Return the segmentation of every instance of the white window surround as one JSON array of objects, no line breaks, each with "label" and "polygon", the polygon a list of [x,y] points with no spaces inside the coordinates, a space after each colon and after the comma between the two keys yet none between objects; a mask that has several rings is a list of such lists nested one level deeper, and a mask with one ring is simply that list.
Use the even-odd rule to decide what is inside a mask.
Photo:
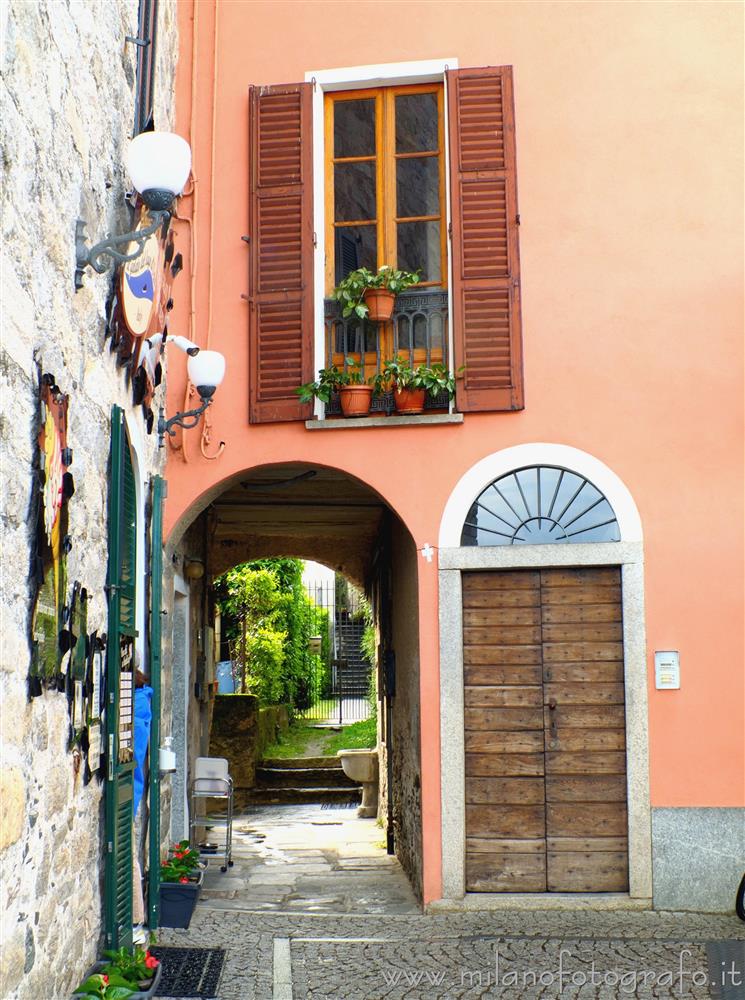
[{"label": "white window surround", "polygon": [[622,542],[641,542],[643,537],[640,515],[630,492],[621,479],[603,462],[586,452],[566,445],[547,443],[529,443],[503,449],[480,460],[463,475],[451,493],[444,510],[440,525],[439,548],[460,547],[463,526],[471,506],[475,500],[488,485],[502,476],[521,468],[539,465],[558,466],[580,474],[590,481],[607,498],[617,518]]},{"label": "white window surround", "polygon": [[[326,70],[306,71],[305,81],[314,84],[313,103],[313,206],[316,243],[314,258],[314,309],[315,313],[314,332],[314,373],[325,366],[324,296],[325,292],[325,155],[324,96],[326,92],[433,82],[445,82],[445,70],[458,68],[458,59],[452,58],[369,65]],[[449,150],[448,117],[445,112],[445,178],[449,178]],[[449,357],[453,357],[452,317],[449,310],[448,325]],[[446,180],[446,224],[449,228],[451,218],[449,185]],[[314,415],[318,418],[324,417],[324,405],[316,399]],[[452,260],[449,254],[448,267],[448,286],[452,287]],[[447,110],[447,93],[445,106]]]},{"label": "white window surround", "polygon": [[[501,909],[505,907],[536,908],[645,908],[651,905],[652,885],[644,580],[644,561],[641,519],[629,490],[615,473],[594,456],[569,446],[546,443],[530,443],[507,448],[485,457],[462,476],[448,499],[441,522],[439,541],[439,590],[440,678],[442,896],[447,908]],[[565,566],[621,566],[626,730],[629,873],[628,893],[468,893],[465,884],[465,759],[462,606],[462,572],[470,570],[500,570]],[[560,545],[460,546],[461,530],[471,504],[487,485],[504,474],[531,465],[558,465],[585,476],[603,492],[615,510],[622,541]]]}]

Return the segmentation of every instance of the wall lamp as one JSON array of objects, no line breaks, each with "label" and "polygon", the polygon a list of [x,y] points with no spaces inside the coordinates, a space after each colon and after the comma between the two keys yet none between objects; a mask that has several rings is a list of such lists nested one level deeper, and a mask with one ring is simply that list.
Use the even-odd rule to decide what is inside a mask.
[{"label": "wall lamp", "polygon": [[157,430],[159,438],[159,447],[164,447],[165,435],[175,436],[175,427],[190,429],[197,425],[201,416],[210,404],[217,388],[222,383],[225,373],[225,358],[221,353],[209,350],[200,350],[195,354],[187,348],[188,359],[187,370],[189,379],[196,388],[202,402],[200,407],[176,414],[166,421],[164,407],[160,408]]},{"label": "wall lamp", "polygon": [[119,264],[134,260],[140,256],[148,239],[162,226],[167,230],[173,201],[183,191],[191,169],[191,152],[189,144],[177,134],[162,132],[144,132],[137,135],[129,144],[126,156],[126,168],[133,184],[149,211],[150,223],[147,227],[120,235],[110,235],[90,248],[85,241],[85,221],[78,219],[76,225],[76,256],[75,283],[76,291],[82,287],[85,267],[89,266],[97,273],[102,274],[114,263]]}]

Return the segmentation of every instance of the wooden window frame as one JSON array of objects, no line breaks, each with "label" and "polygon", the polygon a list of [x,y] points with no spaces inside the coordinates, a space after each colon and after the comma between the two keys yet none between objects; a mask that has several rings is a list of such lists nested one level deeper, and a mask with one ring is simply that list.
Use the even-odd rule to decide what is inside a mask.
[{"label": "wooden window frame", "polygon": [[[329,296],[335,285],[335,228],[357,225],[377,224],[377,260],[397,267],[397,225],[401,222],[436,221],[440,222],[440,280],[421,281],[415,288],[441,288],[447,291],[449,266],[447,242],[448,233],[445,117],[446,113],[444,81],[325,92],[323,96],[324,133],[324,204],[326,252],[325,257],[325,297]],[[439,163],[439,215],[398,217],[396,213],[396,165],[399,159],[437,156]],[[395,147],[395,102],[398,95],[437,93],[438,133],[438,150],[397,154]],[[370,162],[374,160],[376,167],[376,219],[337,223],[334,218],[334,167],[336,163]],[[375,99],[375,151],[374,155],[339,158],[334,156],[334,106],[336,101]]]}]

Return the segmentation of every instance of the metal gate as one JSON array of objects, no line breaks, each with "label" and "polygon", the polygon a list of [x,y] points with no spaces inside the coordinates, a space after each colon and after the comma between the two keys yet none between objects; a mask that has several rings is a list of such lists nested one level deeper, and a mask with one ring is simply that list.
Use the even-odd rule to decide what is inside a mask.
[{"label": "metal gate", "polygon": [[324,581],[306,585],[311,601],[308,612],[311,617],[311,638],[307,656],[316,660],[316,669],[310,661],[304,675],[311,678],[305,706],[299,706],[301,717],[315,723],[331,725],[344,725],[369,718],[372,710],[371,699],[376,695],[371,691],[373,664],[364,656],[362,642],[366,624],[364,607],[361,594],[338,575],[334,583]]}]

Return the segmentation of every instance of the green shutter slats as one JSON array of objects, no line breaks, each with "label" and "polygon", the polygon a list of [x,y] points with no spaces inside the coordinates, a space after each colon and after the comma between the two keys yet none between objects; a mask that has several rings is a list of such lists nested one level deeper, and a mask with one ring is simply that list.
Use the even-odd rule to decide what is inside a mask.
[{"label": "green shutter slats", "polygon": [[136,525],[137,503],[134,470],[128,442],[123,456],[122,479],[121,539],[120,595],[121,617],[121,628],[124,634],[134,636],[136,632],[135,625],[136,603]]},{"label": "green shutter slats", "polygon": [[149,793],[149,845],[148,908],[149,926],[152,931],[159,926],[160,848],[160,777],[158,757],[160,741],[161,669],[161,644],[163,553],[163,503],[166,492],[166,484],[163,478],[154,476],[152,482],[151,565],[151,598],[149,644],[150,655],[149,674],[150,684],[153,690],[150,744]]},{"label": "green shutter slats", "polygon": [[108,763],[105,793],[105,830],[106,852],[104,898],[104,925],[107,947],[115,949],[132,945],[132,833],[133,763],[119,763],[118,719],[119,712],[121,647],[123,636],[134,637],[136,561],[136,493],[133,467],[122,409],[112,407],[108,526],[109,560],[107,574],[108,612],[106,687],[106,748]]}]

